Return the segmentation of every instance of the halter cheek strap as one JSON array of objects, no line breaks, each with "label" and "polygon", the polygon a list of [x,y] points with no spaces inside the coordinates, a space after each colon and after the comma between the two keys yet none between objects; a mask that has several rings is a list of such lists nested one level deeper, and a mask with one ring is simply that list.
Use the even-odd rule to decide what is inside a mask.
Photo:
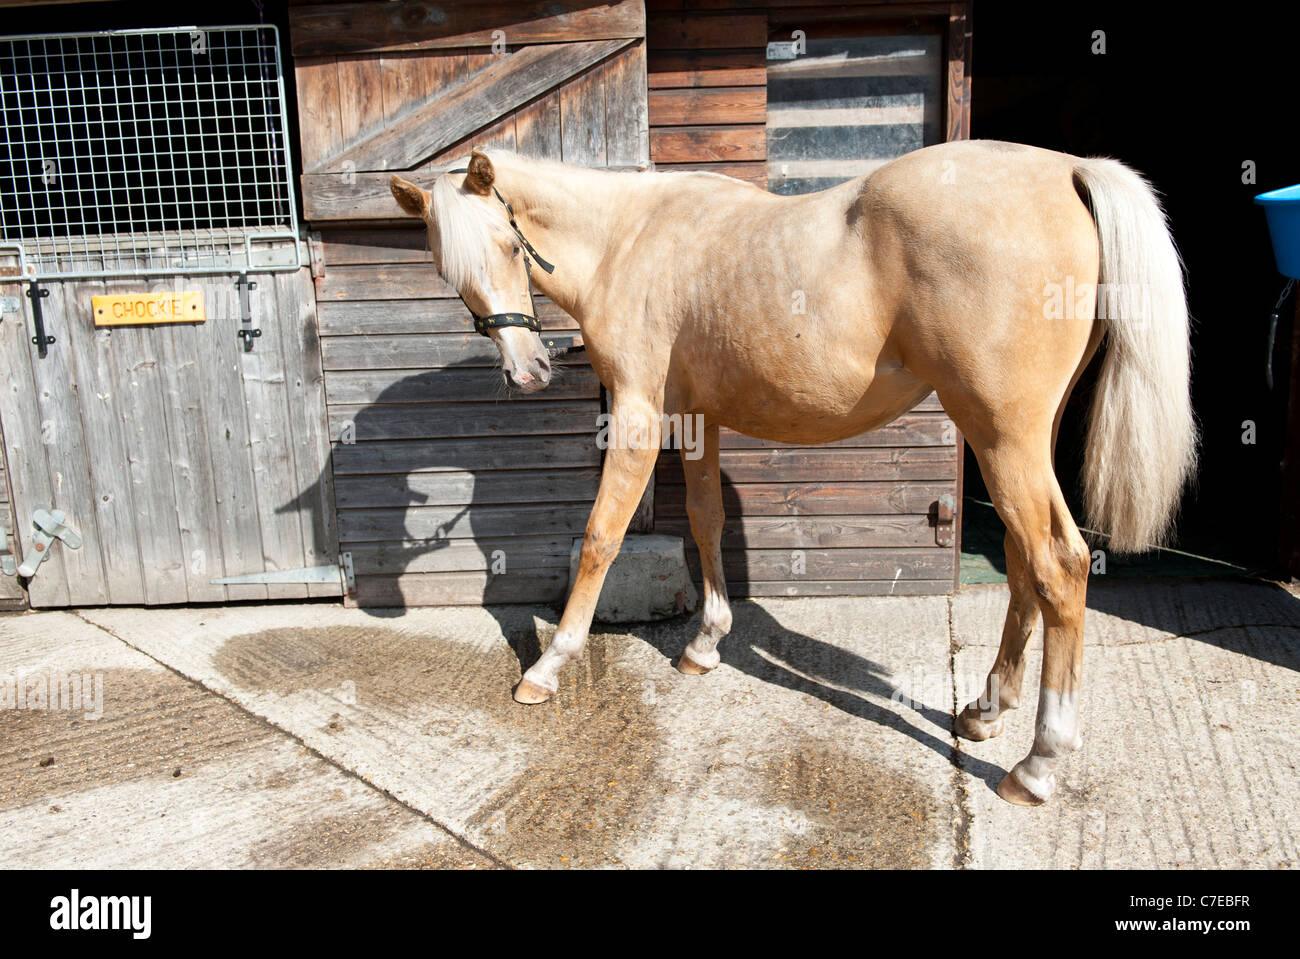
[{"label": "halter cheek strap", "polygon": [[[474,320],[474,328],[480,335],[489,336],[491,330],[513,326],[521,326],[540,334],[540,323],[536,316],[527,314],[515,312],[502,313],[480,316],[473,311],[461,295],[462,301],[466,306]],[[524,259],[529,285],[529,299],[531,308],[533,298],[531,274],[532,261],[536,261],[539,267],[549,274],[553,273],[555,268],[552,264],[540,256],[523,234],[517,223],[513,209],[493,185],[493,192],[496,197],[506,208],[510,226],[524,248]],[[467,173],[468,168],[458,168],[446,172],[454,174]]]}]

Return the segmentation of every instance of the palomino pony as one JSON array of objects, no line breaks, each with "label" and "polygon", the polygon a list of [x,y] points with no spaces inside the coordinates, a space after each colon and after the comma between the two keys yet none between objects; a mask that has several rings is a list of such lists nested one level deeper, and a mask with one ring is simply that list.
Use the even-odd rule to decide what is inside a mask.
[{"label": "palomino pony", "polygon": [[1108,342],[1088,426],[1084,472],[1087,518],[1117,552],[1156,546],[1165,537],[1195,460],[1196,430],[1190,406],[1188,324],[1181,266],[1157,198],[1142,177],[1112,159],[1086,159],[1016,144],[974,141],[932,145],[824,192],[785,198],[718,174],[597,171],[495,151],[473,153],[466,166],[437,176],[429,192],[396,176],[390,184],[401,209],[425,219],[434,262],[500,349],[507,383],[527,393],[543,388],[551,377],[548,357],[532,320],[530,281],[579,322],[592,367],[612,395],[612,421],[633,424],[631,441],[608,448],[574,583],[554,640],[515,688],[516,701],[539,704],[556,693],[560,668],[582,654],[601,585],[654,468],[665,414],[699,415],[705,425],[702,457],[684,459],[689,520],[703,564],[702,625],[677,664],[681,673],[704,674],[719,665],[718,644],[732,624],[719,548],[723,519],[717,428],[788,443],[823,443],[887,425],[933,390],[974,451],[1006,531],[1005,546],[1010,603],[1001,642],[984,695],[958,715],[956,733],[977,742],[1001,733],[1005,712],[1020,706],[1025,647],[1042,614],[1046,630],[1033,749],[999,783],[998,794],[1010,802],[1036,806],[1051,797],[1060,758],[1080,746],[1079,713],[1086,583],[1091,556],[1053,475],[1054,444],[1066,398],[1104,338]]}]

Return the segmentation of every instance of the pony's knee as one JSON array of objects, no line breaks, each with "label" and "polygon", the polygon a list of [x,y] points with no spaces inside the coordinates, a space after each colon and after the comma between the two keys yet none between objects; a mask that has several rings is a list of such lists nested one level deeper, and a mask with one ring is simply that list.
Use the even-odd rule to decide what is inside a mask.
[{"label": "pony's knee", "polygon": [[592,573],[606,569],[618,555],[622,541],[622,536],[613,536],[598,530],[588,532],[583,541],[580,562],[580,572]]}]

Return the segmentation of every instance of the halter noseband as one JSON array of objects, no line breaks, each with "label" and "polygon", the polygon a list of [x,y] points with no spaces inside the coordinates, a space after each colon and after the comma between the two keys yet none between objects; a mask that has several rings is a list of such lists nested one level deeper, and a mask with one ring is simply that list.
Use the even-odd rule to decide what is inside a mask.
[{"label": "halter noseband", "polygon": [[[481,317],[473,311],[461,295],[462,300],[474,320],[474,328],[481,335],[490,337],[490,330],[513,326],[521,326],[540,334],[541,326],[536,316],[515,312],[499,313]],[[533,296],[531,274],[532,260],[536,260],[539,267],[549,274],[554,273],[554,266],[538,254],[535,249],[522,233],[516,221],[513,208],[501,195],[494,185],[493,193],[506,208],[510,226],[518,238],[524,249],[524,258],[529,286],[529,299],[531,308]],[[467,173],[469,168],[458,168],[446,172],[454,174]]]}]

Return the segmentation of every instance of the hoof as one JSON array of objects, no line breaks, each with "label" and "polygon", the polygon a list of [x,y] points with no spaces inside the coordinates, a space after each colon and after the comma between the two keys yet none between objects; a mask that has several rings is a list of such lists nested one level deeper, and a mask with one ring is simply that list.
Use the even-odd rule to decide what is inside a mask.
[{"label": "hoof", "polygon": [[996,719],[989,721],[980,719],[977,711],[973,711],[968,707],[957,718],[954,725],[956,735],[969,741],[980,742],[996,737],[1003,732],[1005,714],[1000,714]]},{"label": "hoof", "polygon": [[997,794],[1003,799],[1010,803],[1020,806],[1041,806],[1047,801],[1047,797],[1041,797],[1031,792],[1017,779],[1013,770],[1002,779],[997,788]]},{"label": "hoof", "polygon": [[707,667],[701,665],[689,657],[687,654],[683,653],[676,664],[676,669],[683,674],[688,675],[704,675],[711,671],[714,667]]},{"label": "hoof", "polygon": [[552,698],[554,693],[524,678],[518,683],[512,695],[515,701],[522,704],[533,705],[544,703]]}]

